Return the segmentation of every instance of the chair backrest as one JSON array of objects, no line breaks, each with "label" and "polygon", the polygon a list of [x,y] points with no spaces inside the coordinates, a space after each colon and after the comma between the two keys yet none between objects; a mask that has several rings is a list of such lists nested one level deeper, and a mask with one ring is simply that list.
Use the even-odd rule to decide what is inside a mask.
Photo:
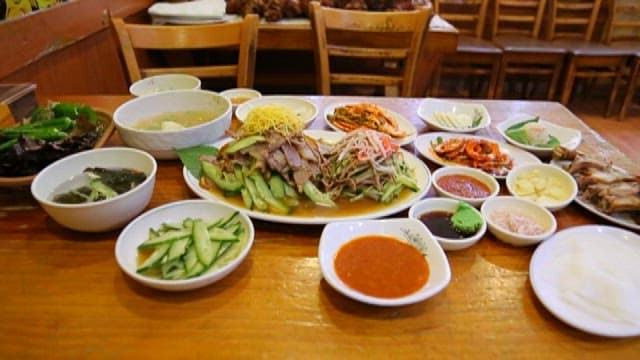
[{"label": "chair backrest", "polygon": [[[325,95],[331,94],[331,84],[352,85],[371,85],[389,87],[400,87],[400,96],[412,96],[413,80],[418,57],[421,47],[423,35],[432,11],[426,8],[410,11],[401,11],[381,12],[348,10],[323,7],[317,2],[310,2],[311,22],[315,37],[315,49],[318,92]],[[345,72],[332,71],[329,65],[335,65],[335,60],[348,59],[356,67]],[[381,61],[381,65],[367,67],[367,61]]]},{"label": "chair backrest", "polygon": [[[131,83],[152,75],[171,73],[185,73],[201,78],[236,78],[237,87],[252,87],[253,85],[259,19],[256,14],[246,15],[242,21],[216,24],[192,25],[155,25],[126,23],[120,18],[113,18],[112,22],[117,33],[122,53]],[[198,50],[206,50],[215,49],[238,50],[237,62],[213,65],[196,63],[183,66],[162,66],[155,64],[146,67],[146,51],[153,50],[162,50],[169,51]]]},{"label": "chair backrest", "polygon": [[485,26],[489,0],[433,0],[434,12],[451,24],[462,34],[480,38],[483,36],[484,26]]},{"label": "chair backrest", "polygon": [[636,41],[640,41],[640,1],[636,0],[609,0],[608,5],[609,12],[606,27],[603,38],[604,43],[629,40]]},{"label": "chair backrest", "polygon": [[491,35],[492,40],[499,35],[519,35],[537,39],[539,36],[546,5],[546,0],[495,0],[493,15],[493,21]]},{"label": "chair backrest", "polygon": [[601,0],[549,0],[549,14],[548,19],[549,25],[545,37],[548,40],[563,39],[574,39],[590,41],[592,37],[596,24],[601,4]]}]

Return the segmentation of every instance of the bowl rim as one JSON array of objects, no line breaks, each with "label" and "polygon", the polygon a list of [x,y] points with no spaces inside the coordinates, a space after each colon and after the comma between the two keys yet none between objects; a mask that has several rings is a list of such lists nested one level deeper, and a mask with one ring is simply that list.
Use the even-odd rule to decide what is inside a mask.
[{"label": "bowl rim", "polygon": [[[542,241],[552,235],[557,229],[557,220],[550,210],[532,201],[525,199],[509,195],[497,196],[487,200],[481,207],[480,210],[487,223],[489,229],[494,228],[510,236],[518,238],[524,243],[525,242],[531,244]],[[526,235],[513,232],[495,223],[490,216],[488,207],[492,205],[495,202],[502,202],[505,201],[512,201],[525,203],[532,207],[537,208],[551,220],[551,225],[544,233],[535,235]]]},{"label": "bowl rim", "polygon": [[[486,199],[497,196],[500,191],[500,185],[493,175],[492,176],[479,169],[462,166],[457,166],[445,166],[439,168],[432,173],[433,183],[434,188],[452,198],[458,199],[470,203],[478,203],[486,201]],[[460,174],[471,176],[489,186],[491,191],[488,196],[476,198],[468,198],[450,192],[442,188],[437,182],[439,178],[449,173]]]},{"label": "bowl rim", "polygon": [[415,202],[409,209],[407,217],[419,220],[419,216],[425,212],[418,213],[417,208],[426,203],[435,203],[439,202],[444,203],[448,203],[452,205],[455,205],[461,201],[467,203],[482,219],[482,224],[480,229],[475,233],[473,235],[458,239],[447,238],[432,234],[437,241],[442,242],[448,245],[456,245],[467,244],[472,245],[483,237],[487,229],[487,221],[482,213],[478,209],[467,202],[466,201],[443,197],[428,197]]},{"label": "bowl rim", "polygon": [[514,197],[524,199],[519,195],[517,195],[513,189],[515,178],[518,174],[538,168],[546,169],[543,171],[549,171],[554,172],[570,183],[571,189],[571,193],[567,200],[552,205],[544,206],[543,207],[550,210],[553,209],[560,209],[569,205],[577,196],[579,189],[575,178],[570,174],[558,166],[551,164],[539,163],[541,164],[526,164],[511,170],[505,179],[505,184],[509,193]]},{"label": "bowl rim", "polygon": [[[446,99],[431,97],[427,97],[421,100],[416,111],[420,119],[426,124],[442,131],[451,132],[468,133],[472,133],[491,126],[492,118],[486,107],[483,104],[469,101],[461,101],[454,99]],[[482,121],[475,127],[464,129],[459,129],[441,125],[433,121],[430,115],[434,110],[427,110],[431,104],[442,104],[453,107],[457,105],[465,107],[478,108],[487,119],[486,122]]]},{"label": "bowl rim", "polygon": [[[121,231],[116,240],[114,248],[114,254],[119,267],[125,273],[133,279],[142,284],[148,284],[157,289],[178,288],[191,285],[194,285],[207,279],[213,278],[222,273],[226,275],[245,259],[252,247],[255,241],[255,229],[252,220],[242,211],[237,212],[247,225],[248,233],[248,241],[237,257],[224,266],[214,270],[210,270],[193,278],[178,280],[170,280],[158,279],[141,275],[125,264],[121,254],[123,250],[125,239],[124,235],[145,218],[163,210],[168,208],[175,207],[188,206],[195,203],[204,204],[227,209],[233,212],[237,211],[236,210],[224,204],[203,199],[187,199],[172,202],[156,207],[138,215],[125,226]],[[187,288],[186,290],[193,288]]]},{"label": "bowl rim", "polygon": [[[208,90],[198,89],[181,89],[162,92],[140,97],[133,98],[120,105],[113,113],[113,121],[118,131],[123,129],[133,134],[144,134],[148,135],[155,134],[173,134],[188,131],[196,131],[212,123],[222,119],[233,111],[233,107],[230,100],[225,96],[220,95],[220,93]],[[204,93],[217,96],[225,100],[227,106],[224,112],[214,118],[200,124],[182,129],[157,131],[159,130],[148,130],[135,128],[126,124],[121,123],[118,118],[121,111],[127,106],[129,106],[133,103],[141,101],[149,101],[155,97],[174,95],[182,93]]]},{"label": "bowl rim", "polygon": [[[191,90],[200,89],[202,84],[201,79],[195,76],[189,74],[179,73],[167,73],[165,74],[159,74],[146,77],[140,79],[134,82],[129,86],[128,90],[131,95],[138,97],[148,96],[152,95],[156,93],[172,91],[181,90]],[[153,81],[155,79],[171,78],[172,77],[179,77],[188,78],[191,80],[195,80],[196,87],[191,89],[178,89],[156,92],[145,94],[141,94],[138,92],[134,92],[133,88],[138,87],[147,82]]]},{"label": "bowl rim", "polygon": [[[34,178],[30,186],[31,194],[39,203],[50,207],[54,207],[62,209],[77,209],[82,208],[86,209],[94,207],[106,205],[123,199],[131,196],[137,191],[147,186],[147,183],[154,182],[157,172],[157,162],[154,157],[145,151],[134,148],[126,147],[107,147],[94,149],[81,152],[70,155],[56,161],[50,164],[39,172]],[[130,152],[140,155],[151,163],[151,170],[144,181],[132,189],[126,192],[109,199],[94,202],[74,204],[69,204],[54,202],[36,190],[38,184],[45,175],[44,174],[53,168],[62,164],[73,160],[78,157],[87,157],[99,152]],[[63,184],[59,183],[56,186]]]},{"label": "bowl rim", "polygon": [[230,88],[219,92],[220,95],[226,97],[231,95],[229,94],[240,93],[249,93],[257,96],[251,97],[253,98],[258,98],[263,96],[261,92],[258,90],[252,88],[242,87],[239,87],[235,88]]},{"label": "bowl rim", "polygon": [[[376,306],[386,307],[397,306],[403,306],[424,301],[436,295],[446,288],[450,282],[451,278],[451,267],[447,257],[442,248],[426,226],[419,220],[411,218],[387,218],[385,219],[353,220],[354,221],[338,221],[327,224],[323,229],[318,246],[318,250],[317,255],[322,275],[325,280],[331,287],[344,296],[360,302]],[[375,223],[387,224],[402,223],[413,223],[422,230],[427,238],[431,238],[436,247],[429,252],[435,257],[439,258],[444,265],[441,270],[443,271],[443,277],[440,282],[435,284],[429,289],[425,289],[426,285],[416,292],[399,298],[383,298],[364,294],[356,290],[349,287],[341,280],[337,274],[334,276],[325,268],[323,259],[328,259],[330,256],[331,266],[334,267],[334,261],[335,253],[329,253],[326,247],[328,230],[336,226],[352,224],[363,224]],[[352,240],[355,236],[351,236],[341,240],[337,247],[336,254],[341,246]],[[426,259],[428,255],[421,251]],[[430,269],[433,264],[429,263]]]}]

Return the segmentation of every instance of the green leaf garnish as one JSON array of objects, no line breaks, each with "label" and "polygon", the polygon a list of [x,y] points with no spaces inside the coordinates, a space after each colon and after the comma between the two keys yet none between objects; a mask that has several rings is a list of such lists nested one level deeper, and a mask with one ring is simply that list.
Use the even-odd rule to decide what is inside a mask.
[{"label": "green leaf garnish", "polygon": [[178,149],[176,151],[180,159],[183,164],[192,175],[197,179],[199,179],[201,174],[202,169],[200,163],[200,156],[207,155],[216,156],[219,152],[217,148],[211,146],[199,145],[193,147]]}]

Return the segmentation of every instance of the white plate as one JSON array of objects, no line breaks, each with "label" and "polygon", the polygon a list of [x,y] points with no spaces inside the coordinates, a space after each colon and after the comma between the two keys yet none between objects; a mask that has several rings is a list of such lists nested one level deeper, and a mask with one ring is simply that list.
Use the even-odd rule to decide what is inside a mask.
[{"label": "white plate", "polygon": [[216,282],[229,274],[240,265],[251,249],[254,241],[254,227],[252,221],[244,213],[239,213],[237,218],[245,230],[241,243],[244,242],[244,247],[237,249],[237,256],[219,268],[212,268],[200,275],[193,278],[180,280],[166,280],[145,276],[137,272],[137,247],[148,237],[149,229],[153,228],[157,229],[162,223],[180,223],[186,218],[200,218],[204,220],[213,220],[230,216],[235,210],[223,204],[197,199],[199,200],[184,200],[166,204],[148,211],[138,217],[126,226],[119,235],[115,247],[115,255],[119,266],[131,278],[149,287],[169,291],[182,291],[200,288]]},{"label": "white plate", "polygon": [[318,108],[314,103],[303,98],[294,96],[262,96],[262,97],[249,100],[239,105],[236,110],[236,117],[243,123],[250,111],[256,107],[266,105],[279,105],[288,108],[301,118],[306,127],[315,119],[318,113]]},{"label": "white plate", "polygon": [[[423,223],[415,219],[401,218],[403,219],[393,219],[357,221],[333,222],[324,227],[319,244],[318,258],[324,278],[334,289],[351,298],[369,304],[381,306],[398,306],[410,304],[422,301],[438,293],[447,286],[451,278],[450,267],[444,252],[435,239]],[[392,299],[376,297],[364,294],[347,286],[335,272],[334,261],[336,255],[341,246],[356,237],[371,234],[382,234],[395,237],[415,246],[423,253],[429,266],[430,273],[426,284],[417,292],[407,296]]]},{"label": "white plate", "polygon": [[[640,223],[634,220],[631,216],[629,212],[620,212],[608,214],[599,209],[589,201],[583,198],[579,194],[575,197],[574,201],[588,211],[604,219],[613,223],[633,230],[640,231]],[[560,161],[552,160],[550,163],[560,167],[564,169],[569,162],[570,161]],[[625,170],[614,165],[614,168],[619,171],[626,172]]]},{"label": "white plate", "polygon": [[[499,132],[506,141],[515,146],[523,149],[542,157],[551,157],[554,148],[548,148],[523,144],[516,141],[507,136],[505,132],[509,127],[527,120],[535,118],[535,116],[520,114],[500,123],[495,126]],[[575,129],[560,126],[548,121],[540,119],[538,122],[548,130],[549,134],[555,136],[559,141],[562,146],[570,150],[575,150],[580,144],[582,140],[582,136],[580,131]]]},{"label": "white plate", "polygon": [[[468,133],[475,132],[488,126],[491,124],[491,118],[485,107],[481,104],[464,103],[455,101],[451,101],[432,98],[426,98],[420,102],[417,112],[419,117],[432,128],[437,130],[444,131],[462,133]],[[433,120],[432,114],[435,112],[441,112],[459,114],[465,114],[473,117],[476,111],[478,111],[482,114],[482,118],[478,126],[465,129],[461,129],[444,126],[438,122]]]},{"label": "white plate", "polygon": [[[443,159],[435,154],[431,147],[431,143],[436,141],[439,136],[444,141],[450,138],[470,138],[487,140],[495,142],[499,144],[501,151],[507,153],[513,160],[513,168],[527,164],[536,164],[541,163],[541,160],[534,155],[530,153],[508,144],[499,142],[489,138],[471,135],[460,134],[441,132],[433,132],[418,136],[414,142],[415,147],[419,153],[429,160],[441,166],[461,166],[460,164]],[[499,179],[503,179],[507,176],[501,176],[493,175]]]},{"label": "white plate", "polygon": [[[417,135],[417,130],[413,124],[406,118],[402,115],[396,112],[376,104],[373,104],[381,108],[392,118],[397,122],[399,129],[407,134],[401,138],[392,138],[397,144],[401,146],[409,144],[414,141]],[[329,115],[333,114],[336,108],[348,105],[355,105],[363,102],[339,102],[330,104],[325,108],[324,115],[324,119],[328,126],[339,132],[345,132],[333,124],[329,119]]]},{"label": "white plate", "polygon": [[238,15],[232,14],[234,15],[225,15],[221,17],[205,16],[201,17],[183,16],[171,16],[153,15],[151,16],[153,24],[165,24],[188,25],[209,24],[222,23],[234,21],[239,19]]},{"label": "white plate", "polygon": [[640,232],[640,223],[638,223],[632,219],[629,213],[623,213],[621,212],[608,214],[602,211],[597,208],[587,200],[583,199],[579,195],[575,198],[575,202],[590,212],[607,220],[618,225],[623,226]]},{"label": "white plate", "polygon": [[533,254],[530,264],[530,279],[534,292],[547,309],[561,320],[574,327],[593,334],[612,337],[640,336],[640,313],[638,303],[640,296],[640,236],[629,231],[614,227],[595,225],[586,225],[563,230],[541,244]]},{"label": "white plate", "polygon": [[[186,168],[183,168],[183,176],[188,187],[201,198],[221,202],[246,213],[252,218],[274,222],[296,224],[326,224],[333,221],[342,220],[357,220],[378,218],[394,214],[408,208],[416,201],[426,195],[431,185],[431,175],[424,162],[405,150],[401,150],[405,160],[410,167],[414,169],[418,186],[420,190],[393,202],[389,205],[384,207],[343,216],[338,215],[310,216],[281,215],[261,212],[247,209],[243,206],[231,202],[221,195],[215,194],[199,186],[198,179],[192,176]],[[309,130],[304,133],[315,138],[331,142],[337,142],[344,134],[331,131],[317,130]],[[219,147],[230,140],[226,139],[213,144],[213,146]]]}]

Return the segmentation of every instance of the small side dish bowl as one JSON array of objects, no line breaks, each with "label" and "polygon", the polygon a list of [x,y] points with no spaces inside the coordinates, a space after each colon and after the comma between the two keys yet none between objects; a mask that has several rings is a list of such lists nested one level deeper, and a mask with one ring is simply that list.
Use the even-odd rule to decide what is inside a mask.
[{"label": "small side dish bowl", "polygon": [[[232,110],[231,102],[225,97],[214,92],[203,90],[176,90],[132,99],[118,107],[113,116],[114,122],[122,140],[126,145],[144,150],[150,153],[158,159],[173,159],[178,158],[175,150],[203,144],[210,144],[222,137],[231,124]],[[179,112],[210,112],[214,114],[212,118],[198,125],[174,130],[144,130],[134,127],[139,121],[164,114]]]},{"label": "small side dish bowl", "polygon": [[266,105],[275,105],[284,107],[290,110],[300,118],[304,124],[304,126],[308,126],[318,116],[318,108],[314,103],[301,97],[291,96],[270,95],[252,99],[241,104],[235,109],[235,115],[240,122],[244,122],[248,115],[254,108]]},{"label": "small side dish bowl", "polygon": [[[121,227],[142,211],[149,204],[154,188],[157,169],[157,164],[153,157],[145,152],[131,148],[117,147],[111,147],[86,151],[69,156],[53,163],[38,173],[31,185],[31,193],[49,216],[62,226],[78,231],[87,232],[98,232],[116,229]],[[65,204],[52,201],[53,194],[58,190],[59,186],[80,174],[88,167],[97,167],[109,168],[127,168],[134,169],[144,172],[147,176],[145,180],[134,188],[113,198],[101,201],[78,204]]]},{"label": "small side dish bowl", "polygon": [[[433,173],[433,185],[437,194],[441,196],[467,202],[475,207],[480,207],[484,201],[499,194],[500,187],[498,181],[492,176],[481,170],[473,168],[457,166],[446,166],[438,169]],[[480,192],[486,192],[486,194],[480,194]],[[473,195],[474,190],[477,193]]]},{"label": "small side dish bowl", "polygon": [[[451,277],[450,267],[445,254],[427,228],[418,220],[405,218],[401,219],[395,219],[332,222],[325,226],[320,239],[318,256],[323,277],[337,291],[348,297],[361,302],[379,306],[399,306],[419,302],[435,295],[447,286]],[[382,235],[413,246],[425,257],[429,271],[428,279],[422,288],[406,296],[390,298],[368,295],[352,288],[345,283],[336,272],[335,261],[337,255],[344,245],[357,238],[369,235]],[[397,268],[402,268],[404,264],[396,264]]]},{"label": "small side dish bowl", "polygon": [[254,89],[248,88],[231,88],[233,89],[228,89],[221,92],[220,91],[220,95],[224,96],[230,100],[234,110],[243,103],[252,99],[259,98],[263,95],[260,92]]},{"label": "small side dish bowl", "polygon": [[509,193],[516,197],[530,200],[546,208],[551,211],[556,211],[564,208],[574,200],[578,192],[578,187],[574,178],[567,172],[557,166],[549,164],[531,164],[518,167],[509,172],[506,179],[506,185]]},{"label": "small side dish bowl", "polygon": [[[528,246],[537,244],[551,236],[557,230],[557,223],[555,217],[550,211],[539,205],[531,201],[511,196],[499,196],[487,200],[481,207],[481,212],[488,226],[489,231],[497,238],[506,243],[516,246]],[[531,231],[538,227],[539,231]]]},{"label": "small side dish bowl", "polygon": [[[421,217],[429,213],[447,213],[454,214],[459,205],[459,200],[448,198],[427,198],[417,202],[409,208],[408,217],[410,218],[420,220]],[[429,229],[438,242],[444,250],[451,251],[461,250],[470,247],[479,241],[485,235],[487,228],[487,224],[483,217],[481,227],[476,233],[460,238],[455,238],[439,236],[434,233],[436,229]],[[482,215],[478,210],[474,208],[478,216],[482,217]]]},{"label": "small side dish bowl", "polygon": [[177,90],[193,90],[200,89],[201,85],[200,79],[194,76],[185,74],[165,74],[161,75],[157,75],[144,78],[133,83],[129,88],[129,93],[137,97],[150,95],[162,92]]},{"label": "small side dish bowl", "polygon": [[205,221],[210,221],[230,216],[237,211],[226,205],[205,200],[184,200],[167,204],[153,209],[139,216],[123,229],[116,242],[115,249],[116,260],[123,272],[137,282],[155,289],[170,291],[182,291],[200,288],[211,284],[225,277],[240,265],[246,257],[253,245],[255,234],[252,221],[244,213],[240,212],[236,216],[244,230],[240,241],[241,247],[237,248],[228,262],[221,264],[221,267],[213,267],[196,277],[180,280],[165,280],[143,275],[136,271],[138,264],[138,246],[148,237],[150,228],[156,229],[164,223],[181,223],[185,218],[201,219]]},{"label": "small side dish bowl", "polygon": [[[515,140],[507,135],[507,129],[513,126],[536,118],[536,116],[525,114],[515,114],[506,120],[496,124],[496,128],[502,137],[509,143],[515,146],[530,152],[542,158],[548,158],[552,156],[553,151],[553,147],[546,147],[526,144]],[[561,126],[551,122],[539,119],[538,122],[548,133],[556,138],[561,146],[570,150],[575,150],[580,144],[582,140],[582,135],[580,131],[576,129]]]},{"label": "small side dish bowl", "polygon": [[[431,98],[426,98],[420,102],[417,112],[419,117],[431,128],[436,130],[460,133],[471,133],[487,127],[491,124],[491,117],[485,107],[481,104],[467,103]],[[464,127],[458,127],[447,121],[437,121],[438,114],[443,115],[448,115],[452,117],[460,117],[466,120],[472,121],[480,116],[478,123],[474,126]]]}]

